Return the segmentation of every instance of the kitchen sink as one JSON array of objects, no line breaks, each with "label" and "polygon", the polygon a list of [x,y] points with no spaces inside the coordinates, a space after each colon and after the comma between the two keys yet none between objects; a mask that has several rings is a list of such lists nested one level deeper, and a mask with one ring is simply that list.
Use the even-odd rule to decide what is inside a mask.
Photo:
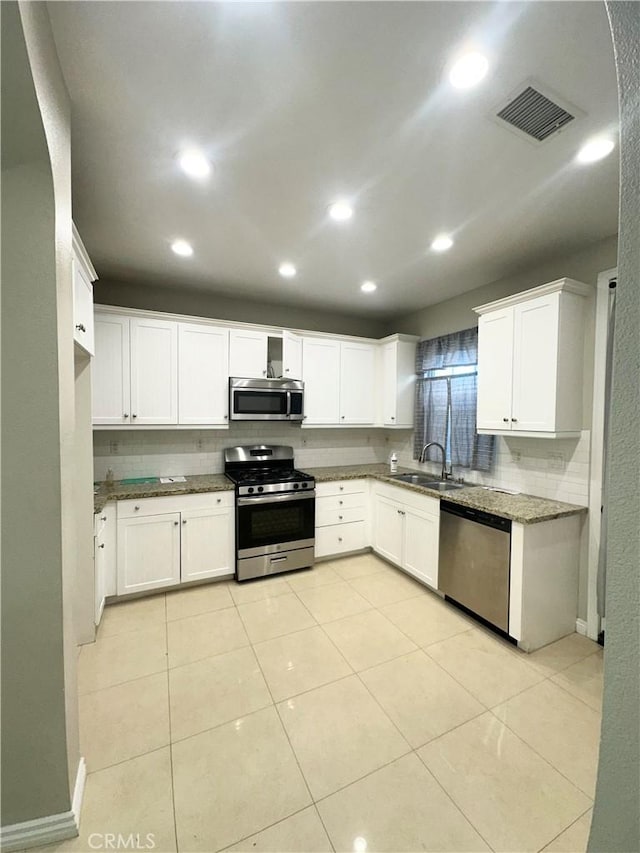
[{"label": "kitchen sink", "polygon": [[439,491],[448,491],[463,488],[468,484],[455,483],[448,480],[444,481],[438,480],[433,480],[431,476],[422,474],[415,474],[406,473],[402,474],[391,475],[391,478],[399,481],[429,488]]}]

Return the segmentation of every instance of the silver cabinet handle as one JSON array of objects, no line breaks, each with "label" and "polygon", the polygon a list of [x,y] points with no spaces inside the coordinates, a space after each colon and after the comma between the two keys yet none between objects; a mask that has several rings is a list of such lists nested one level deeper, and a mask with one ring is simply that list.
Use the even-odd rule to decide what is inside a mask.
[{"label": "silver cabinet handle", "polygon": [[343,506],[341,505],[343,505],[343,500],[339,500],[339,505]]},{"label": "silver cabinet handle", "polygon": [[217,498],[216,501],[218,504],[221,503],[221,498]]},{"label": "silver cabinet handle", "polygon": [[101,519],[102,521],[106,521],[107,519],[107,517],[106,516],[102,516]]},{"label": "silver cabinet handle", "polygon": [[183,519],[182,522],[183,525],[186,525],[187,521],[186,519]]},{"label": "silver cabinet handle", "polygon": [[139,511],[140,507],[136,505],[135,507],[134,505],[134,511]]},{"label": "silver cabinet handle", "polygon": [[137,418],[137,414],[133,414],[132,417],[132,418],[136,419],[134,418]]},{"label": "silver cabinet handle", "polygon": [[345,417],[344,414],[343,416],[342,414],[341,419],[343,419],[344,421]]},{"label": "silver cabinet handle", "polygon": [[99,545],[99,548],[103,549],[105,548],[105,544],[103,543]]},{"label": "silver cabinet handle", "polygon": [[343,520],[343,516],[341,515],[338,516],[339,520]]},{"label": "silver cabinet handle", "polygon": [[503,422],[508,423],[509,419],[509,418],[504,417],[506,418],[503,418]]},{"label": "silver cabinet handle", "polygon": [[129,417],[128,413],[124,413],[123,416],[123,418],[127,418]]},{"label": "silver cabinet handle", "polygon": [[79,323],[81,324],[76,324],[75,327],[77,330],[83,332],[83,333],[86,332],[86,327],[83,325],[85,324]]},{"label": "silver cabinet handle", "polygon": [[178,526],[179,524],[179,522],[178,521],[174,521],[174,526]]},{"label": "silver cabinet handle", "polygon": [[390,420],[395,420],[395,416],[391,416]]},{"label": "silver cabinet handle", "polygon": [[285,368],[285,372],[290,372],[290,368],[286,367],[288,368]]},{"label": "silver cabinet handle", "polygon": [[511,418],[512,423],[513,422],[517,422],[518,419],[516,418]]},{"label": "silver cabinet handle", "polygon": [[344,487],[345,486],[340,485],[342,486],[339,486],[339,490],[342,491],[343,491]]}]

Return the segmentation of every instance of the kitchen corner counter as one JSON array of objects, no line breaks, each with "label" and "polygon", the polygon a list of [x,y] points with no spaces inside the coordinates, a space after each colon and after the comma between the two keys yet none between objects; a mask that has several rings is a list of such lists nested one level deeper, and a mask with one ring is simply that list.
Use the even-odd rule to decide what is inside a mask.
[{"label": "kitchen corner counter", "polygon": [[[514,495],[486,490],[479,486],[469,486],[443,493],[425,487],[396,480],[389,476],[388,464],[370,464],[369,465],[339,466],[304,469],[320,483],[342,480],[370,478],[392,485],[497,515],[522,524],[533,524],[564,517],[586,513],[587,507],[525,494]],[[415,473],[405,468],[399,469],[399,473]]]},{"label": "kitchen corner counter", "polygon": [[98,488],[94,496],[94,513],[100,512],[109,500],[120,500],[213,492],[234,490],[234,484],[223,474],[205,474],[201,475],[186,476],[186,482],[174,483],[126,483],[118,480],[109,485],[105,482],[98,483]]}]

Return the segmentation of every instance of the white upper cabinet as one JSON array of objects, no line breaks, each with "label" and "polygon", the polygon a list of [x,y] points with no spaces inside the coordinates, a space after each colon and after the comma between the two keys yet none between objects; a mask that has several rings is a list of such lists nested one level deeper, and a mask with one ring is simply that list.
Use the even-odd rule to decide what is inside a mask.
[{"label": "white upper cabinet", "polygon": [[176,424],[178,412],[178,331],[176,322],[160,320],[131,318],[130,335],[131,359],[131,417],[133,425],[158,424]]},{"label": "white upper cabinet", "polygon": [[106,312],[95,314],[95,357],[92,364],[93,424],[140,426],[152,424],[177,424],[178,395],[177,390],[178,357],[177,350],[177,322],[123,316]]},{"label": "white upper cabinet", "polygon": [[584,303],[592,288],[579,282],[566,278],[475,309],[480,315],[478,349],[478,405],[477,424],[479,432],[547,437],[567,437],[579,435],[582,425],[582,403],[584,348]]},{"label": "white upper cabinet", "polygon": [[487,313],[479,318],[478,343],[478,381],[477,422],[478,428],[489,430],[510,430],[513,362],[513,328],[514,324],[513,307]]},{"label": "white upper cabinet", "polygon": [[93,281],[97,280],[97,275],[76,229],[73,224],[72,243],[73,310],[74,332],[74,341],[78,344],[90,355],[94,355],[94,322],[93,299]]},{"label": "white upper cabinet", "polygon": [[303,376],[302,371],[303,349],[302,338],[301,336],[285,330],[283,333],[282,343],[283,349],[283,363],[282,374],[285,379],[302,380]]},{"label": "white upper cabinet", "polygon": [[380,344],[380,379],[378,386],[380,397],[380,413],[378,421],[385,426],[392,427],[412,428],[414,423],[415,387],[416,378],[415,365],[415,355],[417,338],[406,336],[395,336]]},{"label": "white upper cabinet", "polygon": [[129,317],[108,313],[103,314],[95,313],[95,356],[92,362],[92,374],[93,420],[94,424],[115,425],[131,425],[130,374]]},{"label": "white upper cabinet", "polygon": [[344,341],[340,345],[340,424],[371,424],[375,423],[376,405],[376,346],[372,344]]},{"label": "white upper cabinet", "polygon": [[178,323],[178,359],[179,363],[178,386],[178,423],[200,425],[215,424],[224,425],[228,423],[229,375],[229,331],[224,328],[201,324]]},{"label": "white upper cabinet", "polygon": [[304,424],[338,424],[340,411],[340,342],[325,338],[303,338],[303,378],[305,383],[304,406]]},{"label": "white upper cabinet", "polygon": [[229,376],[243,378],[262,378],[267,376],[268,346],[268,336],[266,332],[249,329],[230,329],[229,348]]}]

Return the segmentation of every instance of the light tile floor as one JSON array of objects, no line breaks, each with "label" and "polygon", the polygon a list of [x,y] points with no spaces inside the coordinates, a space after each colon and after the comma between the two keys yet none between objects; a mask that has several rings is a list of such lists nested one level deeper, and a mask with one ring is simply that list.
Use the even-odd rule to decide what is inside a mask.
[{"label": "light tile floor", "polygon": [[144,850],[152,833],[156,851],[379,851],[585,851],[589,831],[599,738],[603,656],[599,646],[575,634],[528,656],[481,627],[429,591],[369,553],[319,565],[312,570],[240,586],[228,581],[107,607],[96,643],[82,648],[79,659],[81,745],[89,769],[79,838],[47,849],[61,851],[95,850],[107,832]]}]

